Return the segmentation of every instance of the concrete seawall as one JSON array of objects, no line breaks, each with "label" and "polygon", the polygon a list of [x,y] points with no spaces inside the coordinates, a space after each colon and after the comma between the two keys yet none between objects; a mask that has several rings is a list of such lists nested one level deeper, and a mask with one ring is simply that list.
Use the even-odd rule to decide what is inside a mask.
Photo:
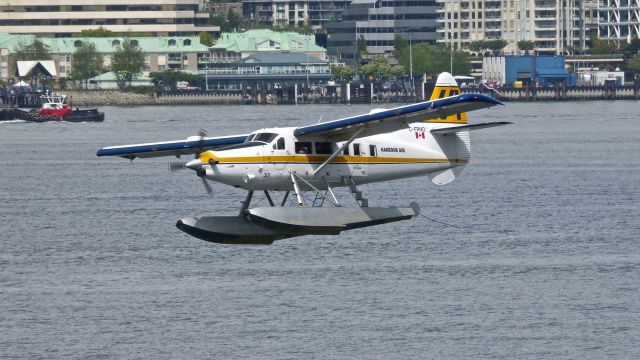
[{"label": "concrete seawall", "polygon": [[66,93],[74,107],[103,106],[126,106],[149,105],[156,105],[153,95],[127,93],[114,90],[100,91],[81,91],[75,90],[71,91],[65,90],[61,90],[60,93]]}]

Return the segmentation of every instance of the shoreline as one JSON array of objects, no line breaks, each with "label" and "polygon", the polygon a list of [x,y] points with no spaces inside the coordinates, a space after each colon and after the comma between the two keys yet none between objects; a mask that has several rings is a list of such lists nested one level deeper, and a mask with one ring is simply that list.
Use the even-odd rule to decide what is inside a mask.
[{"label": "shoreline", "polygon": [[[423,101],[421,98],[415,98],[400,96],[385,96],[378,94],[372,101],[368,98],[360,97],[354,97],[347,101],[343,98],[331,97],[321,97],[309,98],[305,101],[300,100],[296,103],[293,99],[273,99],[268,102],[257,103],[250,100],[245,100],[239,95],[222,95],[210,93],[173,93],[160,95],[123,92],[116,90],[62,90],[58,92],[67,94],[73,107],[126,106],[165,106],[188,105],[290,105],[325,104],[329,105],[344,104],[406,104]],[[541,89],[532,94],[527,92],[523,89],[502,89],[500,94],[480,92],[506,102],[557,102],[580,101],[615,100],[640,100],[640,93],[635,92],[631,89],[619,89],[613,92],[592,87],[590,88],[565,90],[560,92],[554,89]],[[0,104],[0,108],[8,108],[13,106],[7,104]]]}]

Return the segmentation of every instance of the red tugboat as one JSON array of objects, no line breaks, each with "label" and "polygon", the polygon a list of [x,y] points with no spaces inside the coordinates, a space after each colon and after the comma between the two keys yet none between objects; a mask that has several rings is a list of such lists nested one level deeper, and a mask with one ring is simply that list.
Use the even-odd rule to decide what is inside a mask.
[{"label": "red tugboat", "polygon": [[104,120],[104,113],[100,112],[96,109],[85,109],[81,110],[77,108],[74,111],[71,106],[67,101],[67,95],[56,94],[52,95],[41,95],[42,104],[39,110],[34,109],[29,112],[17,109],[11,109],[12,114],[6,114],[16,119],[37,122],[57,121],[74,122],[95,122]]}]

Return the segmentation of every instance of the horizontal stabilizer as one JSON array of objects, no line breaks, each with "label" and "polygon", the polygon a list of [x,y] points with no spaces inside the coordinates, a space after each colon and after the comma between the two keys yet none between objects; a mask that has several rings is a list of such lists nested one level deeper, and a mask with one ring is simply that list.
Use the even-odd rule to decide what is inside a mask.
[{"label": "horizontal stabilizer", "polygon": [[436,128],[429,131],[433,134],[449,134],[459,132],[461,131],[474,130],[512,124],[511,122],[490,122],[491,123],[468,124],[470,125],[453,126]]}]

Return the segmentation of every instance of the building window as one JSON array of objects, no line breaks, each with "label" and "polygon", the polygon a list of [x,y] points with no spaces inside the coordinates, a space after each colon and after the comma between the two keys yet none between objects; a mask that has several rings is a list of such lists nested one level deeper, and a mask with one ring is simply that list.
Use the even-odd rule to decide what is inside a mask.
[{"label": "building window", "polygon": [[183,41],[183,45],[186,46],[191,46],[191,41],[190,39],[186,39]]},{"label": "building window", "polygon": [[172,39],[168,41],[168,45],[171,46],[176,46],[176,40]]},{"label": "building window", "polygon": [[74,43],[75,48],[76,47],[78,47],[82,46],[82,41],[78,40],[77,39]]},{"label": "building window", "polygon": [[112,47],[118,47],[120,45],[120,41],[118,40],[113,40],[112,43]]}]

